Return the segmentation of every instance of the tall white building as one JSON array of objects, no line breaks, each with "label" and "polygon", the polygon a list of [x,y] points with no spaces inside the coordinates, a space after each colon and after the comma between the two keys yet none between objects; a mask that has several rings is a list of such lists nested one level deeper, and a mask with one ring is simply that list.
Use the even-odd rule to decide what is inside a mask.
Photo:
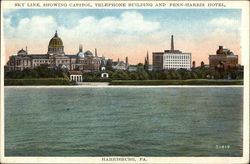
[{"label": "tall white building", "polygon": [[177,53],[173,53],[165,52],[163,55],[163,69],[180,69],[182,68],[186,69],[190,69],[191,67],[191,53],[181,53],[183,52]]},{"label": "tall white building", "polygon": [[174,50],[174,43],[173,34],[171,37],[171,50],[165,50],[165,51],[161,53],[157,52],[153,53],[153,69],[157,70],[162,69],[164,70],[169,69],[181,69],[181,68],[185,69],[189,69],[191,68],[191,64],[192,58],[191,53],[182,53],[182,52],[178,50]]}]

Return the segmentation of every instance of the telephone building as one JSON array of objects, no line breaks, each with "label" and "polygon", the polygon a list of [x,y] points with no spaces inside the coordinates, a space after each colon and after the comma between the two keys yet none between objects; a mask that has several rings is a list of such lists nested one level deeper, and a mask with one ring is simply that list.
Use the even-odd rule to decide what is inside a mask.
[{"label": "telephone building", "polygon": [[171,50],[166,50],[163,52],[154,52],[152,53],[153,57],[153,70],[159,70],[176,69],[189,69],[191,68],[191,64],[192,58],[191,53],[183,53],[182,51],[174,49],[174,39],[172,34],[171,39]]}]

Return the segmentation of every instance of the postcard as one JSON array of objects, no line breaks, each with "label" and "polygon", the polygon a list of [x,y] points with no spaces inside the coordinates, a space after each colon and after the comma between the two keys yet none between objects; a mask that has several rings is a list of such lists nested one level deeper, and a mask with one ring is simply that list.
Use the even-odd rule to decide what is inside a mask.
[{"label": "postcard", "polygon": [[249,1],[34,1],[30,1],[1,1],[1,143],[1,163],[166,163],[249,163]]}]

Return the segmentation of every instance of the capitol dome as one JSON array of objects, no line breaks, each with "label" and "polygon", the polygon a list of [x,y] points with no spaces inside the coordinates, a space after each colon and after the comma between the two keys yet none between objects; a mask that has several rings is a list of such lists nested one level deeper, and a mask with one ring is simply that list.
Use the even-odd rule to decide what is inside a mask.
[{"label": "capitol dome", "polygon": [[58,37],[57,30],[54,36],[50,41],[48,47],[48,54],[64,54],[64,48],[63,43],[60,37]]}]

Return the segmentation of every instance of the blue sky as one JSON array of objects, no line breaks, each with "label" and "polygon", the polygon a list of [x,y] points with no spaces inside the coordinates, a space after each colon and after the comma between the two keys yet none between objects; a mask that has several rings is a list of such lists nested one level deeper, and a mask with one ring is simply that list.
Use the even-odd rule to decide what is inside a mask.
[{"label": "blue sky", "polygon": [[[119,57],[123,58],[127,55],[134,61],[143,60],[144,51],[160,51],[169,48],[169,39],[172,34],[175,36],[176,47],[185,51],[194,53],[193,58],[198,61],[202,60],[200,55],[207,60],[207,53],[212,53],[218,45],[224,45],[240,54],[239,49],[232,45],[240,46],[240,38],[241,10],[235,9],[142,9],[137,10],[131,9],[118,9],[114,10],[106,9],[20,9],[16,10],[4,10],[4,26],[5,38],[12,41],[15,40],[16,44],[16,48],[20,48],[24,47],[24,42],[36,52],[46,49],[47,43],[57,29],[64,42],[66,51],[71,54],[75,52],[79,43],[83,43],[84,47],[91,50],[97,47],[101,49],[100,52],[104,55],[115,58]],[[210,46],[212,50],[200,54],[201,53],[197,46],[201,47]],[[14,52],[13,48],[7,52]],[[33,40],[36,39],[35,46]]]},{"label": "blue sky", "polygon": [[202,26],[204,24],[201,22],[205,22],[217,17],[222,17],[238,19],[239,20],[241,16],[241,10],[233,9],[166,9],[160,9],[154,10],[150,9],[143,9],[137,10],[131,9],[127,10],[123,9],[112,10],[92,9],[87,9],[83,10],[79,9],[59,9],[61,10],[53,9],[21,9],[19,10],[13,10],[13,11],[4,15],[5,19],[7,17],[12,16],[12,24],[15,28],[21,19],[26,18],[30,18],[34,16],[46,16],[50,15],[54,17],[59,26],[64,26],[68,28],[73,28],[77,24],[79,19],[88,16],[92,16],[98,19],[108,16],[112,16],[118,18],[123,12],[130,11],[134,11],[138,12],[142,14],[146,20],[158,21],[166,25],[187,24],[191,24],[191,23]]}]

